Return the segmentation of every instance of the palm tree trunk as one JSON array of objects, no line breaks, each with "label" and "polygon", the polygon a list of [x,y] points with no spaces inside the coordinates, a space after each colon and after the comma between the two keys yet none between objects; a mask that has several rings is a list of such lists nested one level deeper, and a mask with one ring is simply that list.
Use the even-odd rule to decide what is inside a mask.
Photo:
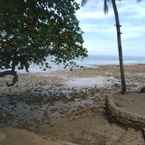
[{"label": "palm tree trunk", "polygon": [[126,91],[126,86],[125,75],[124,70],[123,59],[122,46],[121,35],[120,26],[121,28],[119,17],[117,8],[116,4],[116,0],[112,0],[112,4],[115,18],[116,26],[117,37],[118,47],[119,58],[120,70],[121,84],[121,92],[124,94]]}]

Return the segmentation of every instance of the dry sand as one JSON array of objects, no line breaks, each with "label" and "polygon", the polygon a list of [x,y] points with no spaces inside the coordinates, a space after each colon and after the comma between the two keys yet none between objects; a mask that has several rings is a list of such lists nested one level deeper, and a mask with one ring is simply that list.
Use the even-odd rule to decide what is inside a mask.
[{"label": "dry sand", "polygon": [[25,130],[21,129],[9,128],[1,128],[0,131],[0,145],[70,145],[66,142],[58,141],[50,139],[51,138],[44,139],[41,137],[37,135],[32,132]]},{"label": "dry sand", "polygon": [[140,115],[145,116],[145,93],[139,93],[141,94],[137,93],[127,93],[126,95],[122,95],[118,94],[119,95],[114,96],[114,100],[116,104],[120,107],[125,109],[130,112],[139,114]]}]

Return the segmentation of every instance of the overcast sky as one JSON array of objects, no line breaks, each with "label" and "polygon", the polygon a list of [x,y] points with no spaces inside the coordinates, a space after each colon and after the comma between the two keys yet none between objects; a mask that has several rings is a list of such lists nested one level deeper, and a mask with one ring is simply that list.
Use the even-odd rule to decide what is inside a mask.
[{"label": "overcast sky", "polygon": [[[116,33],[115,28],[114,17],[112,9],[112,6],[110,5],[109,13],[106,16],[103,12],[103,0],[88,0],[88,3],[82,8],[77,12],[77,16],[80,22],[81,27],[84,32],[83,37],[84,35],[85,44],[84,44],[87,48],[89,52],[89,54],[117,55]],[[125,57],[126,56],[145,56],[145,1],[143,0],[142,2],[138,3],[137,4],[135,0],[121,0],[123,1],[117,3],[118,8],[120,16],[122,28],[123,49]],[[80,0],[76,1],[80,2]]]}]

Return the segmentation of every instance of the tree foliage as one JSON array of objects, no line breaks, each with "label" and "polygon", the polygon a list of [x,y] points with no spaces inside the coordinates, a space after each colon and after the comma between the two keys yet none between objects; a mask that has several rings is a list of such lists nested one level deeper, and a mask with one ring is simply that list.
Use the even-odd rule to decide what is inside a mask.
[{"label": "tree foliage", "polygon": [[82,57],[86,56],[87,52],[85,48],[83,47],[83,43],[82,32],[79,26],[79,23],[76,17],[75,12],[79,9],[79,5],[73,0],[0,0],[0,69],[15,71],[15,69],[25,69],[27,72],[31,64],[35,64],[47,67],[48,65],[47,59],[49,56],[53,56],[53,61],[56,63],[64,63],[64,64],[72,62],[72,60],[78,57]]}]

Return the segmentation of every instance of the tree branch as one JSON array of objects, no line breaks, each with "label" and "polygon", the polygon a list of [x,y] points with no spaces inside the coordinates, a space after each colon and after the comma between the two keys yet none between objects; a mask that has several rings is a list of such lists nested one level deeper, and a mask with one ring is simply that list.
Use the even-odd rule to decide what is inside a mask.
[{"label": "tree branch", "polygon": [[18,75],[16,71],[12,70],[8,71],[6,71],[0,72],[0,77],[4,77],[9,75],[13,76],[12,82],[10,83],[7,82],[7,86],[9,87],[15,85],[18,80]]}]

